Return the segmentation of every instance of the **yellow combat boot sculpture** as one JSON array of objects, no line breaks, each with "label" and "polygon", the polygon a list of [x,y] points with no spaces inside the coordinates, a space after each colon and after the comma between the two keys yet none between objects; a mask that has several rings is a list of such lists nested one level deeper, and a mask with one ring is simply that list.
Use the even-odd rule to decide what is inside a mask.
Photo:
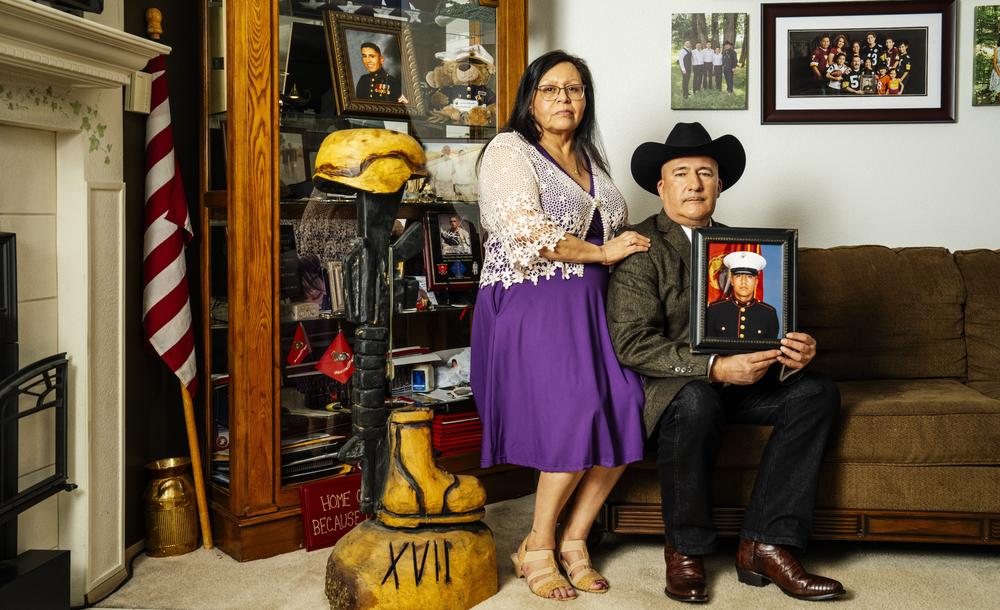
[{"label": "yellow combat boot sculpture", "polygon": [[435,525],[477,522],[484,516],[485,490],[475,477],[464,475],[454,475],[438,468],[432,454],[431,433],[433,411],[424,408],[394,410],[389,422],[389,466],[381,504],[376,517],[384,524],[393,527],[414,527],[427,524]]}]

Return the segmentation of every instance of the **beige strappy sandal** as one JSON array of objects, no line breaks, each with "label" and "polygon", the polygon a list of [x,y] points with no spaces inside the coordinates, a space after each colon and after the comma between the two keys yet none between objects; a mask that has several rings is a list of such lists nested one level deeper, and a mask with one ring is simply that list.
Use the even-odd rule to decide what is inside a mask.
[{"label": "beige strappy sandal", "polygon": [[[610,583],[592,567],[590,557],[584,540],[563,540],[559,546],[559,560],[567,576],[574,587],[578,590],[589,593],[604,594],[610,589]],[[563,554],[569,552],[581,552],[583,557],[575,561],[570,562],[563,559]],[[595,589],[592,585],[602,580],[605,587]]]},{"label": "beige strappy sandal", "polygon": [[532,569],[530,575],[527,576],[527,584],[532,593],[543,598],[564,601],[576,598],[572,597],[551,597],[552,593],[558,588],[572,589],[570,583],[561,575],[555,561],[553,549],[544,549],[528,551],[524,540],[516,553],[511,554],[511,559],[514,565],[515,573],[519,578],[525,578],[524,564],[536,562],[546,561],[547,565]]}]

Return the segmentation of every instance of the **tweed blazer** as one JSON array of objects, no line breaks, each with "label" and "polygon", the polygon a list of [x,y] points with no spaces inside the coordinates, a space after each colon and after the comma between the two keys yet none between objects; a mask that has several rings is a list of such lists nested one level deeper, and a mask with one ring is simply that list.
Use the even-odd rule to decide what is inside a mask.
[{"label": "tweed blazer", "polygon": [[652,240],[648,252],[631,255],[617,265],[610,278],[607,301],[607,316],[610,334],[617,355],[621,363],[642,375],[645,393],[645,404],[643,416],[644,430],[647,437],[652,434],[661,415],[679,390],[693,379],[707,379],[710,355],[691,354],[689,337],[690,303],[691,244],[680,226],[674,222],[662,211],[631,228]]}]

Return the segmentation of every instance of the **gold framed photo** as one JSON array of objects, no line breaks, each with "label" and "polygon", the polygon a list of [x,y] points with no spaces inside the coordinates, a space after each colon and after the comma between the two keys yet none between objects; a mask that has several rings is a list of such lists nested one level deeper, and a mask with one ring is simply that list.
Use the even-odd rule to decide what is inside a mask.
[{"label": "gold framed photo", "polygon": [[406,117],[423,116],[426,112],[415,56],[412,36],[408,25],[397,20],[327,10],[324,14],[325,36],[338,115]]}]

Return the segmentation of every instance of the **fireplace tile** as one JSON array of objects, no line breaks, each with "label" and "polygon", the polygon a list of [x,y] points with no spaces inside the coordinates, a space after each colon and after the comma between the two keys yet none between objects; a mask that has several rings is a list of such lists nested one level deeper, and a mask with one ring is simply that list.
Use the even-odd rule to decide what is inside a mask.
[{"label": "fireplace tile", "polygon": [[0,188],[0,213],[56,214],[56,139],[55,132],[42,130],[0,125],[0,167],[4,168],[3,188]]},{"label": "fireplace tile", "polygon": [[18,305],[19,362],[22,367],[58,352],[58,341],[57,326],[58,322],[57,301],[54,297],[35,301],[22,301]]},{"label": "fireplace tile", "polygon": [[28,301],[55,297],[57,293],[57,260],[56,255],[57,239],[55,215],[33,215],[1,214],[0,219],[0,230],[17,233],[18,301]]}]

